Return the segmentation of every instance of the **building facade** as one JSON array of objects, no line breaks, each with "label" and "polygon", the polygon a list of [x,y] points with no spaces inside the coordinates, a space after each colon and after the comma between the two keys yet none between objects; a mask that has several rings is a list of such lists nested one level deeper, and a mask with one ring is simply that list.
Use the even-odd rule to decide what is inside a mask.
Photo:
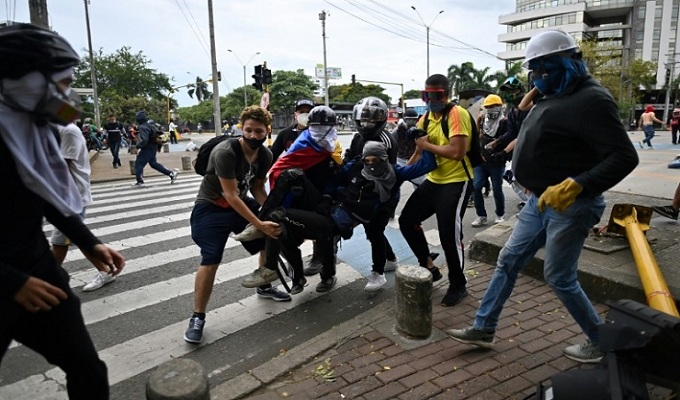
[{"label": "building facade", "polygon": [[[656,94],[665,87],[667,76],[672,80],[680,75],[680,26],[678,22],[680,10],[680,0],[517,0],[515,13],[499,16],[499,23],[507,27],[507,32],[499,36],[499,41],[506,44],[506,49],[497,55],[503,60],[510,61],[523,59],[526,45],[529,39],[536,33],[546,29],[559,29],[571,34],[575,40],[606,40],[621,49],[620,62],[624,65],[634,59],[640,59],[657,63],[656,79],[657,77]],[[663,103],[663,99],[657,99],[657,103]]]}]

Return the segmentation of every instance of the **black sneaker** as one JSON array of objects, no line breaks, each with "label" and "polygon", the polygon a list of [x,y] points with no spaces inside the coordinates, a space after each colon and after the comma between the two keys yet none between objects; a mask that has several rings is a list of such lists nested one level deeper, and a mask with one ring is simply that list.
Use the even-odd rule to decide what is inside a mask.
[{"label": "black sneaker", "polygon": [[185,332],[184,336],[184,340],[189,343],[198,344],[202,342],[203,336],[203,329],[205,324],[205,320],[202,320],[198,317],[192,317],[190,320],[188,329]]},{"label": "black sneaker", "polygon": [[432,277],[433,282],[439,281],[443,277],[438,267],[435,266],[431,268],[427,268],[430,273],[432,274],[433,278]]},{"label": "black sneaker", "polygon": [[453,290],[449,289],[444,297],[441,302],[441,305],[445,307],[450,307],[454,306],[460,302],[464,298],[468,295],[468,291],[464,288],[461,290]]},{"label": "black sneaker", "polygon": [[485,348],[489,348],[493,345],[494,339],[494,333],[490,333],[482,331],[471,326],[463,329],[450,329],[445,332],[453,339],[463,343],[470,344]]},{"label": "black sneaker", "polygon": [[338,279],[334,276],[332,276],[332,277],[324,279],[323,279],[318,283],[316,287],[316,291],[322,293],[322,292],[326,292],[332,289],[336,283]]},{"label": "black sneaker", "polygon": [[303,272],[305,276],[312,276],[318,274],[322,270],[323,266],[321,262],[316,260],[310,260],[307,267],[303,269]]},{"label": "black sneaker", "polygon": [[303,288],[307,285],[307,281],[303,276],[298,282],[293,284],[291,288],[290,293],[291,295],[295,295],[300,293],[305,289]]},{"label": "black sneaker", "polygon": [[654,206],[656,207],[652,207],[654,211],[661,215],[674,220],[678,220],[679,212],[680,211],[675,209],[671,206]]},{"label": "black sneaker", "polygon": [[279,302],[287,301],[291,301],[291,296],[287,293],[281,291],[274,287],[271,287],[266,289],[257,288],[257,293],[258,297],[266,299],[270,299]]}]

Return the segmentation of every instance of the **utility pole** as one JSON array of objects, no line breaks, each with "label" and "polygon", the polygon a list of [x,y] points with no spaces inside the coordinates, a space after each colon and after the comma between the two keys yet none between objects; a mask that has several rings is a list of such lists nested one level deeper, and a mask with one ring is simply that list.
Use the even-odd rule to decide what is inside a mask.
[{"label": "utility pole", "polygon": [[49,29],[47,4],[47,0],[29,0],[30,19],[30,23],[44,28]]},{"label": "utility pole", "polygon": [[211,51],[212,73],[213,95],[213,104],[215,137],[221,135],[221,111],[219,93],[219,89],[218,74],[216,58],[215,38],[213,16],[213,7],[212,0],[208,0],[209,14],[209,21],[210,41]]},{"label": "utility pole", "polygon": [[328,80],[327,54],[326,49],[326,39],[325,26],[326,16],[329,15],[325,10],[321,10],[323,11],[319,15],[319,20],[321,20],[322,24],[323,49],[324,69],[324,82],[325,102],[325,106],[329,106]]},{"label": "utility pole", "polygon": [[89,52],[89,57],[91,73],[91,77],[93,93],[94,110],[95,118],[95,124],[99,129],[101,126],[99,104],[97,88],[96,70],[93,53],[92,46],[89,12],[88,5],[90,0],[84,0],[87,32]]},{"label": "utility pole", "polygon": [[666,77],[666,89],[665,104],[663,116],[664,125],[668,119],[669,114],[670,100],[670,96],[671,86],[675,78],[675,67],[676,63],[675,58],[679,53],[670,53],[666,55],[669,57],[668,62],[666,65],[667,74]]}]

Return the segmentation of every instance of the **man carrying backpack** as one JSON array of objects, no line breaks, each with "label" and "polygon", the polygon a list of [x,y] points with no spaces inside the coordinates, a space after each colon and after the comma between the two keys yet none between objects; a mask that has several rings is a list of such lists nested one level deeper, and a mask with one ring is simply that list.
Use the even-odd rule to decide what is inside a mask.
[{"label": "man carrying backpack", "polygon": [[148,117],[144,111],[139,111],[135,117],[138,124],[138,139],[137,146],[139,150],[135,164],[136,183],[131,186],[136,187],[144,187],[143,173],[144,167],[148,164],[154,169],[162,173],[170,178],[171,184],[175,182],[179,173],[178,171],[172,172],[156,161],[156,154],[158,151],[158,145],[156,141],[156,132],[157,128],[153,125],[149,123]]},{"label": "man carrying backpack", "polygon": [[399,221],[400,230],[422,267],[426,268],[433,274],[433,281],[441,280],[442,274],[433,263],[421,223],[435,213],[438,229],[448,268],[449,288],[441,303],[444,306],[454,306],[467,295],[466,279],[463,273],[464,261],[462,252],[463,246],[462,220],[472,191],[473,164],[467,154],[473,143],[473,122],[467,110],[449,102],[449,83],[447,77],[438,73],[427,78],[424,89],[421,94],[429,110],[419,121],[417,127],[426,131],[427,135],[418,140],[423,150],[428,150],[436,156],[437,168],[428,174],[426,179],[410,196],[402,211]]}]

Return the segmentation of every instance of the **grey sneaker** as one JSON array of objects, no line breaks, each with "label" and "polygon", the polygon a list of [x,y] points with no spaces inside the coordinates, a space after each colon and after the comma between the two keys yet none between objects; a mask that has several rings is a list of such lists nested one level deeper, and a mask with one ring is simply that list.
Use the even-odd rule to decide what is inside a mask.
[{"label": "grey sneaker", "polygon": [[476,329],[471,326],[461,329],[450,329],[445,332],[453,339],[460,342],[474,345],[485,348],[491,348],[494,342],[494,333],[489,333]]},{"label": "grey sneaker", "polygon": [[233,236],[233,239],[239,241],[250,241],[266,237],[265,233],[258,229],[252,224],[248,224],[245,229],[241,232]]},{"label": "grey sneaker", "polygon": [[281,291],[274,287],[270,287],[265,289],[257,288],[257,294],[259,298],[269,299],[280,302],[287,301],[291,301],[291,296],[287,293]]},{"label": "grey sneaker", "polygon": [[264,286],[279,279],[276,271],[267,268],[262,266],[257,269],[241,282],[241,286],[248,288],[257,288],[261,286]]},{"label": "grey sneaker", "polygon": [[137,182],[131,185],[131,186],[135,188],[141,188],[145,187],[145,183],[143,182]]},{"label": "grey sneaker", "polygon": [[173,172],[169,175],[171,182],[171,184],[174,184],[179,174],[179,172],[176,168],[174,172]]},{"label": "grey sneaker", "polygon": [[326,292],[332,289],[336,283],[338,279],[334,276],[331,277],[326,279],[321,279],[321,281],[317,284],[316,289],[317,292]]},{"label": "grey sneaker", "polygon": [[593,344],[590,340],[586,340],[584,343],[575,345],[569,346],[563,349],[563,354],[567,357],[578,362],[585,363],[597,363],[601,360],[604,355],[604,353],[600,350],[599,346]]},{"label": "grey sneaker", "polygon": [[306,276],[312,276],[318,274],[322,270],[323,266],[321,262],[313,259],[309,261],[308,266],[303,269],[303,274]]},{"label": "grey sneaker", "polygon": [[189,326],[184,335],[184,340],[189,343],[198,344],[202,342],[203,336],[203,329],[205,324],[205,320],[202,320],[198,317],[192,317],[189,322]]}]

